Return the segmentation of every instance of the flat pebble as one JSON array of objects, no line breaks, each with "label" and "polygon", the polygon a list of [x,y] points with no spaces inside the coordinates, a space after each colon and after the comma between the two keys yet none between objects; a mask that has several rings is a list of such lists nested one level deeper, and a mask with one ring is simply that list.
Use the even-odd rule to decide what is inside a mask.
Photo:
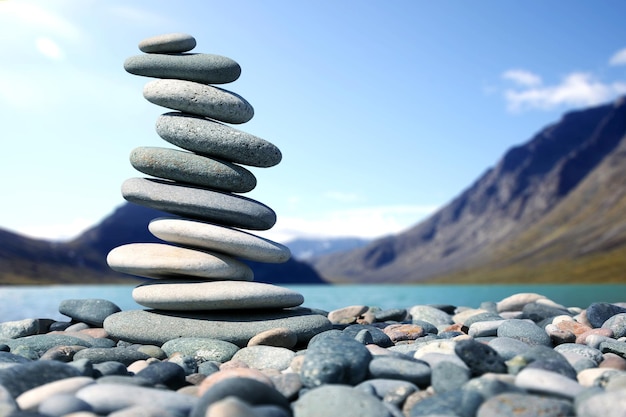
[{"label": "flat pebble", "polygon": [[559,417],[572,415],[573,409],[571,402],[565,400],[535,395],[526,395],[518,393],[504,393],[490,398],[481,405],[476,415],[478,417]]},{"label": "flat pebble", "polygon": [[221,340],[203,337],[182,337],[175,338],[164,343],[161,348],[168,356],[172,356],[175,352],[195,358],[198,363],[208,361],[225,362],[231,359],[235,353],[239,350],[238,346],[229,342]]},{"label": "flat pebble", "polygon": [[119,362],[128,365],[137,360],[148,359],[148,355],[131,348],[121,347],[115,347],[113,348],[88,348],[81,350],[74,355],[74,360],[83,359],[87,359],[94,364],[103,362],[112,361]]},{"label": "flat pebble", "polygon": [[48,383],[68,378],[81,376],[78,369],[67,364],[54,361],[34,361],[32,362],[22,363],[8,368],[0,369],[0,384],[10,393],[13,398],[16,398],[23,393],[32,389]]},{"label": "flat pebble", "polygon": [[273,309],[295,307],[303,303],[304,297],[299,293],[290,289],[270,284],[254,282],[220,281],[198,282],[160,281],[143,284],[135,288],[132,293],[133,298],[137,303],[147,307],[165,310],[195,311],[200,310],[204,311],[217,310]]},{"label": "flat pebble", "polygon": [[429,385],[431,376],[431,368],[425,362],[408,358],[402,358],[390,356],[377,356],[372,359],[368,367],[370,377],[374,378],[393,379],[407,381],[421,387],[425,387]]},{"label": "flat pebble", "polygon": [[182,245],[194,247],[211,251],[215,251],[240,258],[267,263],[282,263],[290,259],[291,254],[289,248],[276,242],[236,229],[210,223],[185,219],[157,218],[151,221],[148,226],[150,232],[155,236],[165,241]]},{"label": "flat pebble", "polygon": [[571,352],[588,358],[592,360],[597,364],[601,362],[603,358],[600,350],[587,346],[574,343],[570,343],[566,344],[562,344],[554,348],[554,352],[562,353]]},{"label": "flat pebble", "polygon": [[550,338],[545,331],[534,323],[530,321],[518,319],[513,319],[511,320],[507,320],[498,327],[497,334],[498,337],[510,337],[524,342],[530,345],[536,345],[553,346]]},{"label": "flat pebble", "polygon": [[[107,257],[107,263],[113,270],[133,275],[158,279],[177,278],[184,278],[223,279],[249,281],[253,279],[253,271],[249,266],[232,257],[214,252],[213,253],[158,243],[131,243],[116,247],[110,251]],[[146,292],[156,298],[164,295],[158,291],[160,287],[151,287],[147,286],[138,291],[137,303],[145,297],[148,302],[152,299],[141,295]],[[180,304],[180,299],[174,294],[170,294],[174,297],[167,297],[163,302],[168,309],[173,309]],[[193,304],[195,300],[191,300],[189,304]],[[158,304],[158,300],[151,300]],[[150,303],[147,307],[154,307]]]},{"label": "flat pebble", "polygon": [[76,321],[84,322],[101,328],[103,323],[108,316],[117,312],[121,311],[120,307],[110,301],[103,299],[66,299],[61,302],[59,306],[59,312],[71,318]]},{"label": "flat pebble", "polygon": [[206,377],[200,384],[198,388],[198,395],[202,396],[205,392],[218,383],[227,379],[236,378],[242,378],[253,379],[268,386],[273,387],[273,382],[269,377],[259,370],[245,367],[236,367],[234,368],[222,369]]},{"label": "flat pebble", "polygon": [[77,398],[72,394],[55,394],[44,399],[39,405],[37,409],[38,413],[48,416],[59,417],[68,415],[79,416],[83,413],[89,413],[93,411],[92,407],[87,403]]},{"label": "flat pebble", "polygon": [[271,346],[257,345],[243,348],[236,352],[232,359],[241,361],[247,364],[249,367],[257,369],[270,369],[283,370],[288,368],[295,355],[294,351],[284,348]]},{"label": "flat pebble", "polygon": [[207,221],[213,221],[224,225],[256,230],[266,230],[272,227],[276,221],[276,215],[274,211],[260,202],[241,196],[189,186],[163,180],[143,178],[132,178],[126,180],[122,186],[122,194],[125,199],[131,202],[179,215]]},{"label": "flat pebble", "polygon": [[172,144],[197,153],[236,163],[258,167],[269,167],[277,165],[282,160],[282,155],[278,147],[266,140],[213,120],[184,113],[170,112],[158,117],[156,123],[156,131],[161,138]]},{"label": "flat pebble", "polygon": [[516,376],[515,385],[518,387],[532,392],[572,399],[585,389],[575,380],[569,378],[558,373],[540,369],[525,368]]},{"label": "flat pebble", "polygon": [[183,53],[192,50],[196,45],[196,39],[191,35],[184,33],[170,33],[153,36],[140,41],[138,46],[141,51],[147,53]]},{"label": "flat pebble", "polygon": [[172,390],[176,390],[186,385],[185,370],[177,364],[170,362],[156,362],[149,365],[142,370],[136,373],[136,377],[144,378],[150,381],[154,385],[162,384]]},{"label": "flat pebble", "polygon": [[294,417],[316,417],[320,416],[331,417],[392,417],[387,408],[375,397],[348,386],[328,384],[311,390],[307,392],[294,403],[293,409]]},{"label": "flat pebble", "polygon": [[24,320],[11,321],[0,323],[0,339],[10,339],[19,338],[27,336],[35,335],[39,333],[39,319],[22,319]]},{"label": "flat pebble", "polygon": [[334,324],[350,324],[355,323],[367,310],[368,312],[369,307],[362,305],[355,305],[353,306],[349,306],[334,310],[330,311],[327,316],[330,322]]},{"label": "flat pebble", "polygon": [[524,307],[526,305],[541,299],[545,299],[546,297],[540,294],[534,293],[517,293],[503,299],[497,303],[497,312],[514,311],[521,311]]},{"label": "flat pebble", "polygon": [[76,393],[76,397],[84,401],[90,405],[97,414],[102,415],[107,415],[114,412],[128,407],[137,406],[157,407],[168,411],[172,413],[178,413],[184,415],[188,415],[198,401],[198,398],[167,390],[128,385],[106,384],[95,384],[83,388]]},{"label": "flat pebble", "polygon": [[36,410],[40,404],[48,397],[59,394],[72,394],[76,392],[80,389],[86,386],[94,383],[93,378],[79,376],[77,377],[71,377],[47,383],[31,389],[21,394],[15,399],[21,410]]},{"label": "flat pebble", "polygon": [[137,147],[130,153],[130,161],[133,167],[142,173],[156,177],[229,192],[244,193],[253,190],[256,186],[256,177],[248,170],[236,164],[180,150],[154,147]]},{"label": "flat pebble", "polygon": [[241,73],[241,67],[236,61],[220,55],[199,53],[183,54],[173,54],[152,53],[133,56],[126,59],[124,63],[124,69],[131,74],[149,77],[183,80],[206,84],[223,84],[232,82],[238,79]]},{"label": "flat pebble", "polygon": [[245,123],[252,119],[254,112],[253,107],[242,97],[232,92],[217,87],[189,81],[170,79],[159,79],[149,82],[144,86],[143,95],[149,102],[163,107],[213,119],[226,123],[239,124]]},{"label": "flat pebble", "polygon": [[422,320],[430,323],[436,326],[440,326],[453,324],[452,318],[445,312],[434,307],[423,305],[418,305],[410,308],[409,313],[414,320]]}]

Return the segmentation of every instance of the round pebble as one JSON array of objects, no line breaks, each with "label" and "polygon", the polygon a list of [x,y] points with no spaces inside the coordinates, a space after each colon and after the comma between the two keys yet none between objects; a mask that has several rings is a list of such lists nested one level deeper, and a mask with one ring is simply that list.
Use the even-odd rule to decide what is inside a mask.
[{"label": "round pebble", "polygon": [[184,33],[168,33],[147,38],[141,41],[138,46],[141,51],[147,53],[183,53],[192,50],[196,45],[196,39],[191,35]]}]

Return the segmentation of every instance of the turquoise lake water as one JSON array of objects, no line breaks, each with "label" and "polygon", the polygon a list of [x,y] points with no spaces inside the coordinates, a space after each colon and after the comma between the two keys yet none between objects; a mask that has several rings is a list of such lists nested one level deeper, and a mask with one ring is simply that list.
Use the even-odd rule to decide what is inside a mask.
[{"label": "turquoise lake water", "polygon": [[[344,286],[310,285],[286,286],[302,293],[305,298],[304,306],[326,310],[331,310],[350,305],[361,305],[378,306],[382,308],[405,308],[420,304],[450,304],[458,306],[478,307],[482,301],[498,301],[510,295],[520,292],[532,292],[542,294],[554,301],[569,307],[586,307],[593,302],[626,302],[626,284],[618,285],[461,285],[429,286],[421,285],[348,285]],[[0,322],[30,318],[50,318],[64,321],[68,318],[58,313],[58,305],[63,299],[82,298],[103,298],[114,302],[123,310],[143,308],[133,301],[131,294],[133,285],[101,285],[81,286],[74,286],[0,287]]]}]

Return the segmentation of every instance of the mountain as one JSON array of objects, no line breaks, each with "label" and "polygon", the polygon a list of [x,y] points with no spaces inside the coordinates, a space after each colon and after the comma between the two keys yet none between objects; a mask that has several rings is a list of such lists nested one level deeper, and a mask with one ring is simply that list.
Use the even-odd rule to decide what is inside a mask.
[{"label": "mountain", "polygon": [[626,282],[626,97],[612,103],[565,114],[560,121],[545,128],[524,144],[510,149],[494,167],[490,169],[451,202],[427,219],[403,233],[374,241],[365,247],[341,254],[332,254],[316,259],[313,264],[324,278],[332,282],[386,283],[442,282]]},{"label": "mountain", "polygon": [[370,240],[361,238],[351,237],[338,237],[336,238],[299,238],[286,242],[286,246],[290,248],[293,257],[299,260],[310,261],[321,256],[333,253],[347,251],[365,246]]},{"label": "mountain", "polygon": [[[138,242],[162,242],[148,232],[147,225],[152,218],[171,215],[149,208],[126,202],[101,222],[73,240],[66,242],[53,242],[28,238],[11,232],[0,229],[0,284],[61,284],[78,283],[85,284],[108,283],[139,283],[138,278],[116,272],[107,267],[106,256],[110,250],[123,244]],[[255,281],[285,284],[314,284],[325,283],[313,269],[307,264],[292,259],[282,264],[268,264],[244,261],[250,265],[255,273]]]}]

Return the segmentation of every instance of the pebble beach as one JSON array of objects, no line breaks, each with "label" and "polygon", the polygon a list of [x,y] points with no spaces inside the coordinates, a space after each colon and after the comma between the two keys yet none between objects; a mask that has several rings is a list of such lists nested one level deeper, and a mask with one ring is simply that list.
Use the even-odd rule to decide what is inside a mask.
[{"label": "pebble beach", "polygon": [[299,306],[320,319],[298,327],[275,327],[275,319],[259,320],[258,332],[248,337],[176,337],[161,343],[139,343],[131,337],[120,337],[118,318],[124,314],[113,302],[101,299],[73,299],[62,302],[58,310],[69,319],[64,321],[36,318],[0,323],[0,416],[64,416],[83,417],[106,416],[259,416],[327,416],[394,416],[596,416],[611,417],[626,416],[626,303],[593,303],[585,308],[560,305],[539,294],[522,292],[500,300],[482,302],[479,308],[448,305],[421,305],[384,310],[371,306],[351,306],[328,312]]}]

